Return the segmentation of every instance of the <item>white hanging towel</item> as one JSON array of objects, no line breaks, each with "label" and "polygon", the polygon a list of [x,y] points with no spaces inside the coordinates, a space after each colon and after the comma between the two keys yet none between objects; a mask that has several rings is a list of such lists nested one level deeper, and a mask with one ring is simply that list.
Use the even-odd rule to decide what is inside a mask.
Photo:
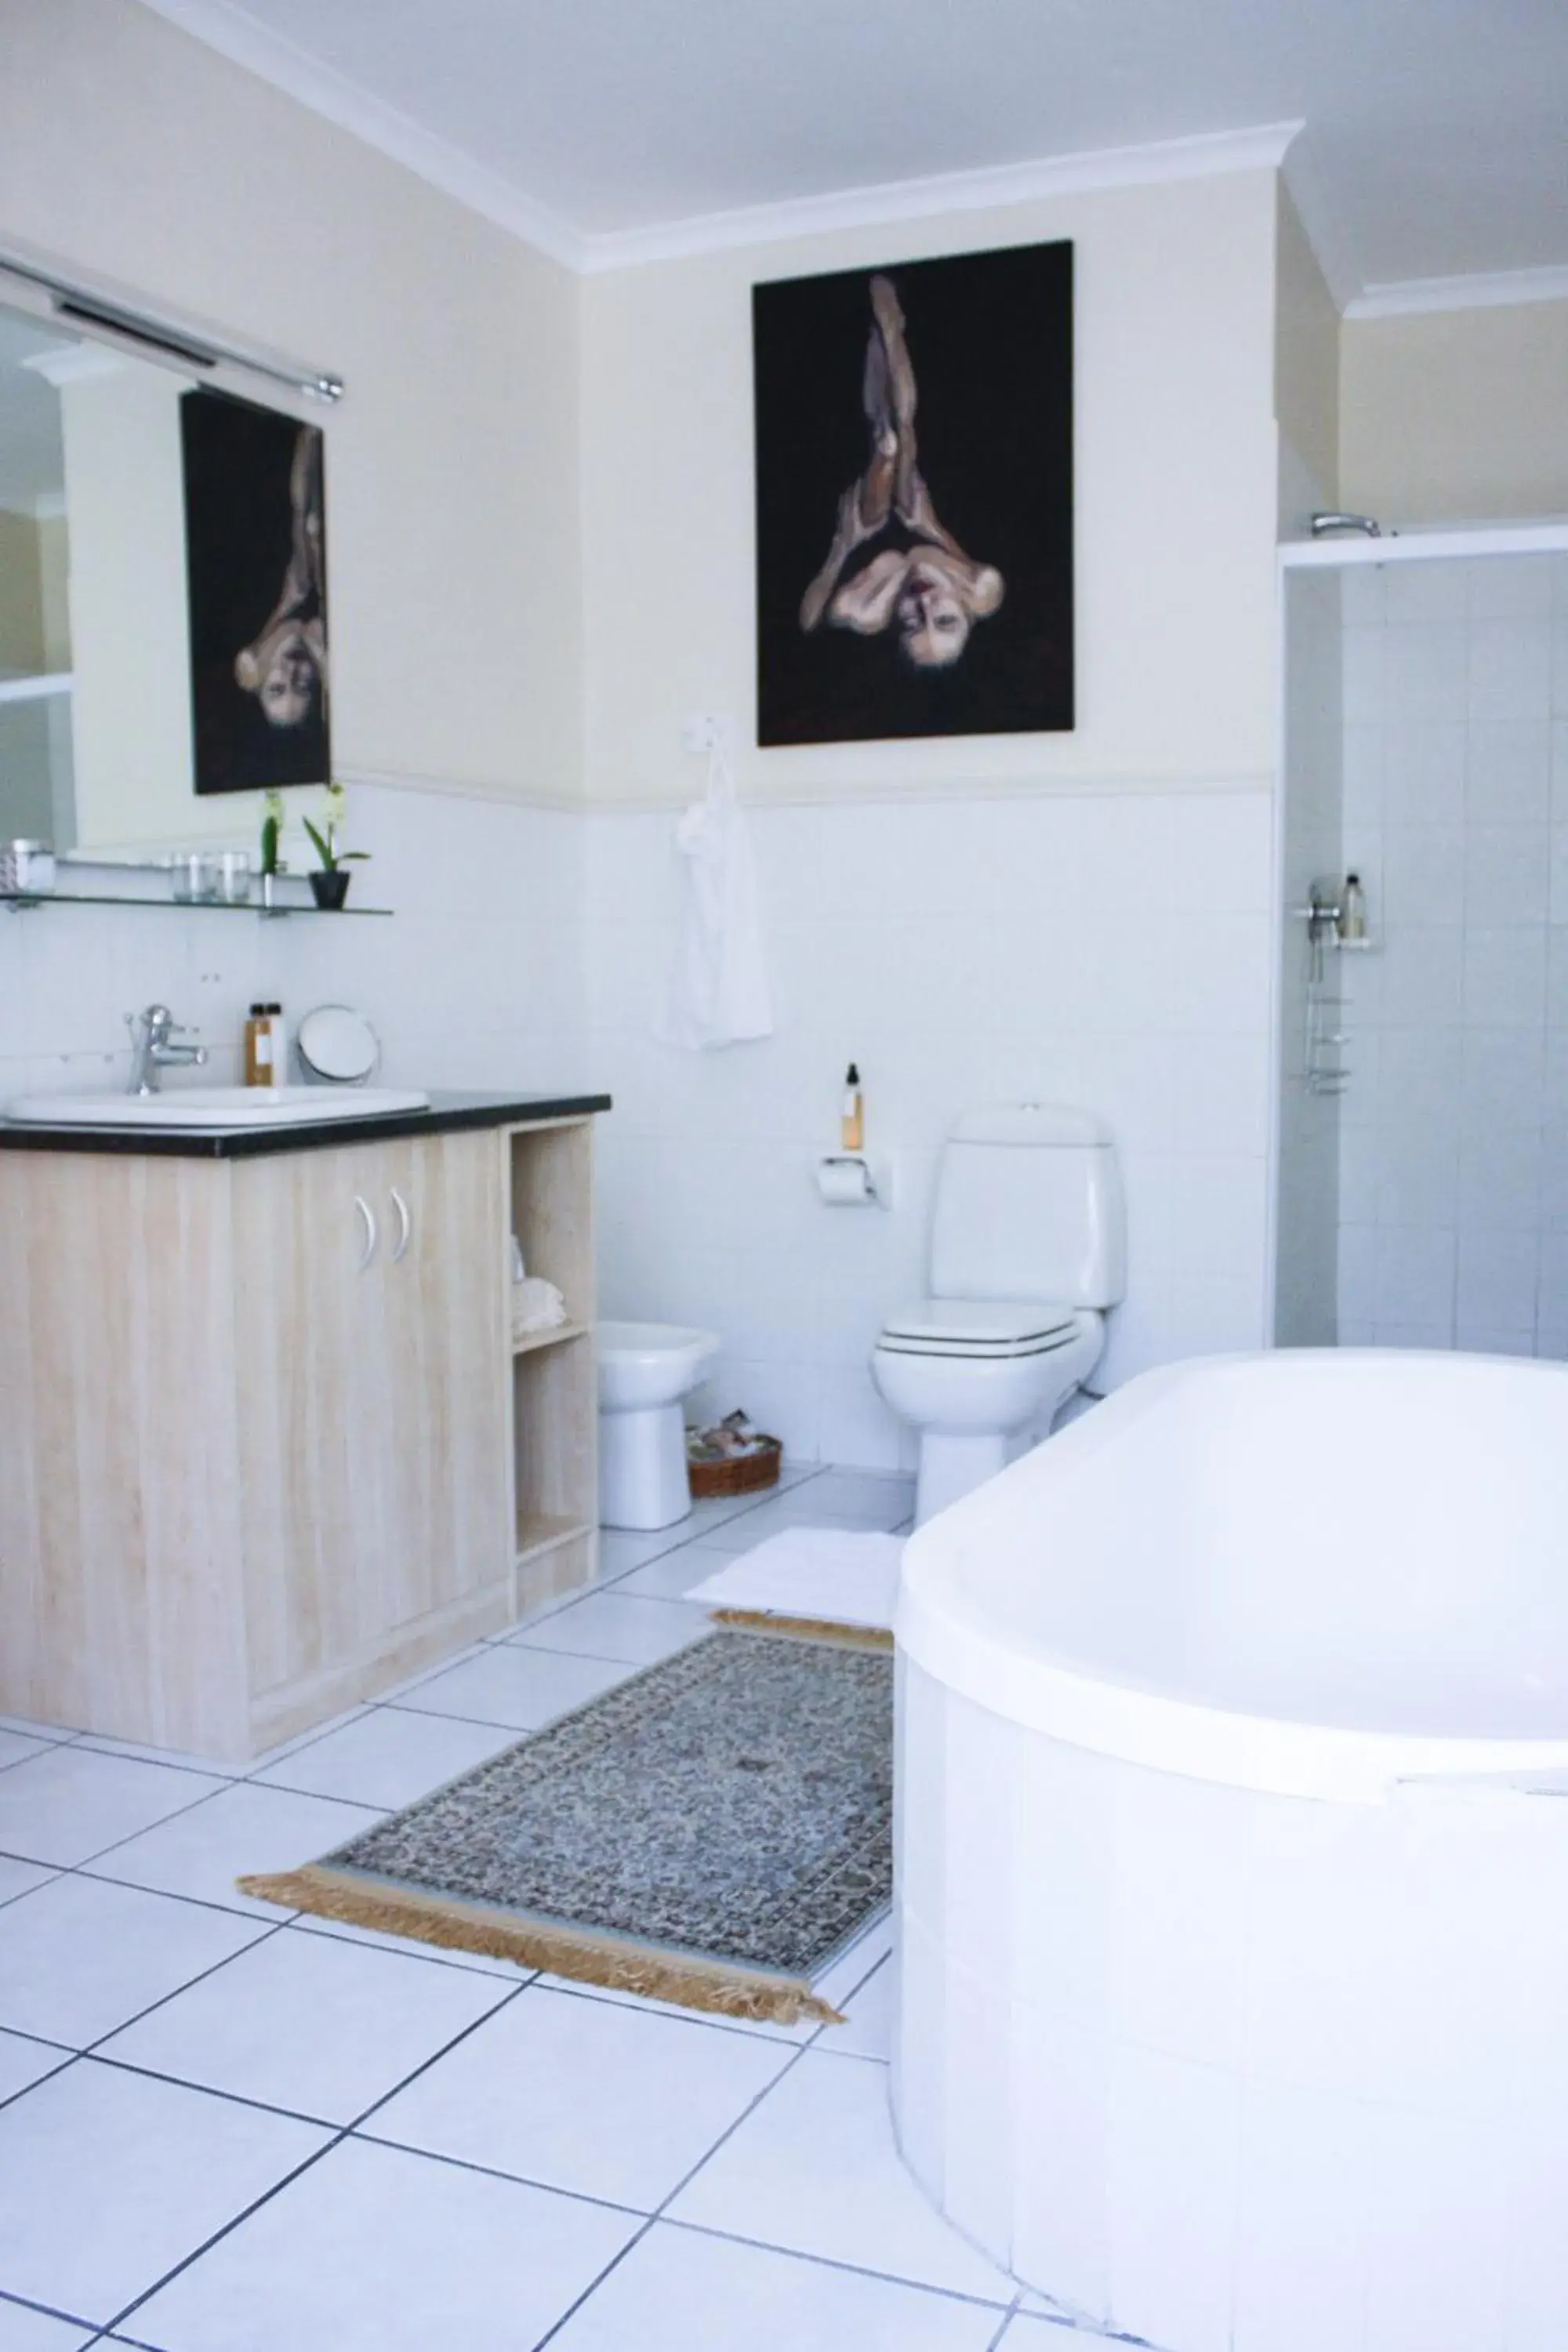
[{"label": "white hanging towel", "polygon": [[686,811],[677,827],[676,845],[687,862],[686,904],[664,1018],[657,1032],[666,1042],[698,1051],[771,1035],[774,1025],[762,940],[755,874],[750,835],[725,754],[716,746],[710,752],[707,796]]}]

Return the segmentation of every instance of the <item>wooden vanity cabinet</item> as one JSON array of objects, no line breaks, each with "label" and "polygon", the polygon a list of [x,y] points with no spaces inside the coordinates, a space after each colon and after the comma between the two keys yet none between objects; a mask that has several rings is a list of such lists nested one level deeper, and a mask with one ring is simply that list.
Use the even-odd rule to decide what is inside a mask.
[{"label": "wooden vanity cabinet", "polygon": [[[591,1123],[581,1119],[536,1129],[468,1129],[222,1160],[37,1151],[0,1153],[0,1224],[9,1262],[0,1297],[0,1711],[216,1757],[247,1758],[509,1622],[518,1605],[594,1572]],[[579,1237],[571,1274],[574,1321],[555,1347],[515,1349],[510,1324],[509,1232],[540,1229],[531,1203],[549,1171],[583,1188],[573,1218],[548,1181],[551,1212]],[[542,1475],[558,1507],[545,1519],[532,1497]]]}]

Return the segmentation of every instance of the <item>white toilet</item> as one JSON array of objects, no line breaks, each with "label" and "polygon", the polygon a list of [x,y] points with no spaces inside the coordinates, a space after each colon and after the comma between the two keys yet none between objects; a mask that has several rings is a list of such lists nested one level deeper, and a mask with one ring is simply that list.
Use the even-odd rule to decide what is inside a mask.
[{"label": "white toilet", "polygon": [[921,1433],[915,1519],[921,1523],[1002,1469],[1086,1381],[1104,1349],[1106,1313],[1125,1293],[1125,1207],[1110,1130],[1093,1114],[1069,1107],[1034,1103],[984,1108],[961,1116],[945,1145],[939,1172],[930,1251],[930,1297],[898,1310],[886,1319],[871,1358],[872,1378],[888,1406]]},{"label": "white toilet", "polygon": [[599,1485],[601,1525],[613,1528],[651,1531],[674,1524],[691,1511],[681,1400],[700,1381],[720,1351],[719,1336],[706,1329],[611,1320],[595,1327],[599,1412]]}]

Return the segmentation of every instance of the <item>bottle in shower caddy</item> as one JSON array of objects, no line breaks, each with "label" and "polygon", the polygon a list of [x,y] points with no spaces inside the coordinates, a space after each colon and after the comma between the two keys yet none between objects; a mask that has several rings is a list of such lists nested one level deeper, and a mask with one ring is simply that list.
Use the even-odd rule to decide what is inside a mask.
[{"label": "bottle in shower caddy", "polygon": [[864,1150],[864,1111],[861,1084],[857,1065],[852,1062],[847,1068],[841,1107],[841,1149],[847,1153],[858,1153]]},{"label": "bottle in shower caddy", "polygon": [[1358,874],[1352,872],[1346,875],[1341,898],[1338,931],[1341,941],[1363,941],[1366,936],[1366,910],[1364,891]]}]

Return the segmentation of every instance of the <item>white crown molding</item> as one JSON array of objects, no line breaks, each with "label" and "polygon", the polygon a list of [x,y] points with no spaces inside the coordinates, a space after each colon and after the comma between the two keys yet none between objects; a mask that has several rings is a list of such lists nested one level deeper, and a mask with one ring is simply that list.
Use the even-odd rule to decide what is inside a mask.
[{"label": "white crown molding", "polygon": [[887,184],[767,204],[617,232],[584,232],[504,179],[289,41],[265,29],[231,0],[142,0],[142,5],[481,215],[576,272],[601,272],[779,239],[1027,202],[1041,197],[1107,187],[1156,184],[1255,169],[1277,169],[1301,125],[1295,121]]},{"label": "white crown molding", "polygon": [[1549,266],[1508,271],[1400,281],[1369,286],[1345,305],[1345,316],[1352,320],[1526,304],[1553,300],[1568,300],[1568,266]]},{"label": "white crown molding", "polygon": [[583,268],[593,273],[689,257],[726,249],[961,212],[1004,207],[1068,194],[1126,186],[1156,184],[1279,166],[1301,124],[1288,122],[1123,148],[1102,150],[850,189],[741,208],[633,230],[593,235],[586,238]]},{"label": "white crown molding", "polygon": [[371,96],[287,39],[265,29],[229,0],[142,0],[142,5],[478,214],[574,270],[582,269],[586,241],[570,224],[400,111]]}]

